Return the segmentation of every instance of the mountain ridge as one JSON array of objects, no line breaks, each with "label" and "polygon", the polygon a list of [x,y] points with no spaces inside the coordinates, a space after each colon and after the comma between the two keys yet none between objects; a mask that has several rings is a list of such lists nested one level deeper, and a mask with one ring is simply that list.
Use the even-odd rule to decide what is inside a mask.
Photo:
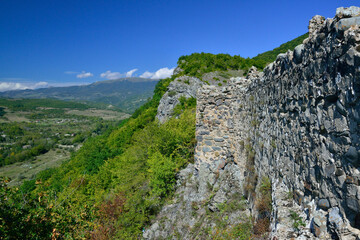
[{"label": "mountain ridge", "polygon": [[152,95],[152,93],[158,80],[149,80],[149,79],[133,77],[134,78],[123,78],[112,80],[98,81],[90,84],[64,87],[57,87],[43,88],[31,90],[30,89],[1,92],[0,97],[17,98],[53,98],[61,100],[81,101],[114,105],[127,112],[132,112],[146,102]]}]

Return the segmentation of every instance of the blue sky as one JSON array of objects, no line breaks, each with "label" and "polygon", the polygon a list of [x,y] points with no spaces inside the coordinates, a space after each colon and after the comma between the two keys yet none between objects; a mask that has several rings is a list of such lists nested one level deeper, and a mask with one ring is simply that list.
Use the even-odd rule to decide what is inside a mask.
[{"label": "blue sky", "polygon": [[278,0],[269,1],[195,0],[161,1],[113,0],[42,0],[0,0],[0,90],[6,88],[15,88],[54,85],[82,84],[124,76],[145,76],[151,78],[157,78],[169,74],[180,56],[197,52],[226,53],[248,57],[252,57],[262,52],[273,49],[281,44],[307,32],[307,25],[311,17],[317,14],[327,17],[333,17],[337,7],[356,5],[358,0],[341,1],[337,0],[304,0],[300,1]]}]

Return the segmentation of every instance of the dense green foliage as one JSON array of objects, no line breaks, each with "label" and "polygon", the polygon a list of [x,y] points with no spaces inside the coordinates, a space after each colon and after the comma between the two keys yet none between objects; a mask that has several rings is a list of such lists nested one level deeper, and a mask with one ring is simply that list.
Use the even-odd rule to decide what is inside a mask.
[{"label": "dense green foliage", "polygon": [[4,116],[5,114],[6,113],[4,108],[2,107],[0,107],[0,117]]},{"label": "dense green foliage", "polygon": [[[28,239],[34,239],[36,232],[27,225],[19,223],[17,228],[17,221],[23,221],[25,217],[33,220],[32,224],[37,224],[38,229],[43,225],[44,236],[62,238],[84,238],[101,239],[105,238],[128,239],[136,239],[142,234],[142,230],[150,220],[160,209],[163,204],[173,191],[176,172],[192,160],[195,141],[195,121],[194,100],[184,101],[180,110],[178,119],[173,118],[165,124],[159,125],[155,118],[158,104],[171,79],[166,79],[158,82],[153,99],[134,113],[133,117],[121,124],[117,130],[89,139],[73,157],[59,168],[46,170],[38,175],[37,180],[24,183],[19,190],[7,195],[14,203],[22,193],[29,203],[40,198],[43,205],[35,208],[33,213],[18,205],[13,207],[23,209],[22,218],[7,211],[12,222],[3,219],[0,235],[6,234],[11,238],[14,231],[22,229],[24,236]],[[15,228],[12,232],[6,232],[10,226]],[[32,218],[40,210],[39,218]],[[49,220],[44,223],[43,219]]]},{"label": "dense green foliage", "polygon": [[54,99],[10,99],[0,98],[0,106],[6,107],[14,111],[21,111],[34,110],[38,108],[57,108],[82,109],[88,109],[89,107],[88,105],[80,103],[63,101]]},{"label": "dense green foliage", "polygon": [[259,54],[255,57],[252,59],[258,62],[261,61],[262,61],[266,64],[262,66],[264,66],[268,63],[275,61],[276,58],[278,54],[287,52],[289,50],[294,50],[295,47],[303,42],[304,39],[308,37],[308,33],[306,33],[292,40],[287,42],[272,50]]},{"label": "dense green foliage", "polygon": [[238,55],[232,56],[228,54],[195,53],[189,55],[181,56],[178,61],[178,66],[184,71],[179,74],[194,76],[200,78],[201,78],[203,74],[216,71],[239,70],[244,70],[246,71],[252,66],[262,69],[269,63],[275,60],[278,54],[283,53],[289,50],[293,50],[297,45],[301,44],[304,39],[309,35],[305,34],[295,39],[283,44],[279,47],[267,52],[260,54],[253,58],[244,58]]},{"label": "dense green foliage", "polygon": [[181,56],[178,61],[178,66],[184,70],[181,74],[193,76],[200,78],[205,73],[217,71],[236,70],[241,69],[245,70],[249,69],[253,65],[257,66],[257,62],[249,58],[246,59],[239,56],[238,55],[232,56],[228,54],[222,54],[200,53],[195,53],[185,56]]}]

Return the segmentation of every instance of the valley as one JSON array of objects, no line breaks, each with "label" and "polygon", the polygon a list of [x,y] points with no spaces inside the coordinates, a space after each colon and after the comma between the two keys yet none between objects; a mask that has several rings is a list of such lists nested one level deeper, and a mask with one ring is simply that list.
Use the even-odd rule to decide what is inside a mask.
[{"label": "valley", "polygon": [[135,77],[128,78],[121,78],[113,80],[98,81],[90,84],[85,85],[62,87],[56,87],[42,88],[31,90],[32,89],[0,92],[0,97],[10,98],[37,99],[44,99],[48,98],[76,102],[80,102],[96,108],[106,109],[109,107],[115,109],[120,109],[125,112],[130,113],[134,112],[137,108],[146,103],[151,96],[155,86],[158,80],[154,80]]},{"label": "valley", "polygon": [[122,112],[118,110],[113,110],[94,108],[84,104],[45,99],[35,100],[9,99],[0,99],[0,106],[2,109],[2,115],[0,119],[0,176],[8,177],[11,179],[9,186],[20,185],[23,181],[33,179],[38,172],[61,165],[62,163],[70,158],[71,153],[76,152],[87,138],[101,134],[117,125],[120,121],[129,117],[127,113]]}]

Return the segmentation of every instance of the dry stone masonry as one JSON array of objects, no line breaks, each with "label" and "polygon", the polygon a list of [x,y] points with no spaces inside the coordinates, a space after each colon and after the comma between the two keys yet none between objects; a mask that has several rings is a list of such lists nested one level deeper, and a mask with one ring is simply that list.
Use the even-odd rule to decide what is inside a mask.
[{"label": "dry stone masonry", "polygon": [[[215,188],[220,190],[206,207],[216,212],[216,203],[225,203],[230,194],[238,191],[242,195],[248,173],[246,169],[247,161],[244,144],[248,144],[255,153],[254,170],[259,179],[263,176],[269,177],[272,183],[272,210],[270,239],[360,239],[360,67],[360,7],[338,8],[334,19],[326,19],[318,15],[309,21],[309,37],[294,50],[280,55],[260,73],[253,67],[246,78],[233,78],[226,87],[204,86],[197,91],[197,110],[195,164],[182,171],[179,176],[178,203],[164,207],[160,215],[169,219],[177,219],[171,221],[163,220],[171,230],[161,230],[153,225],[145,233],[145,238],[168,237],[174,235],[174,228],[180,231],[187,223],[178,219],[176,215],[189,221],[195,221],[190,215],[190,211],[175,212],[181,204],[198,203],[208,198],[210,191],[205,188]],[[237,214],[256,216],[257,212],[253,205],[254,198],[247,197],[249,209]],[[305,226],[294,229],[290,211],[296,212]],[[180,238],[192,239],[191,230]]]},{"label": "dry stone masonry", "polygon": [[225,165],[225,161],[230,162],[234,160],[234,155],[235,149],[233,145],[234,141],[234,99],[232,87],[218,88],[214,86],[205,86],[199,91],[197,101],[197,115],[196,132],[197,146],[195,156],[195,162],[198,164],[203,162],[210,163],[216,161],[221,162],[221,166]]},{"label": "dry stone masonry", "polygon": [[[247,126],[252,145],[255,151],[255,168],[258,175],[270,176],[273,182],[273,200],[275,204],[279,195],[285,191],[292,192],[297,203],[307,214],[304,220],[315,237],[332,238],[339,237],[353,239],[359,234],[360,220],[359,153],[360,147],[359,142],[360,105],[359,101],[360,87],[360,33],[358,19],[360,9],[354,7],[350,9],[338,9],[335,19],[325,19],[316,15],[309,23],[309,38],[292,52],[279,55],[275,62],[264,69],[264,75],[253,79],[245,95],[240,89],[238,95],[243,107],[235,118],[242,124]],[[274,206],[273,221],[273,236],[284,238],[285,233],[282,227],[284,219],[275,217],[284,209]]]}]

